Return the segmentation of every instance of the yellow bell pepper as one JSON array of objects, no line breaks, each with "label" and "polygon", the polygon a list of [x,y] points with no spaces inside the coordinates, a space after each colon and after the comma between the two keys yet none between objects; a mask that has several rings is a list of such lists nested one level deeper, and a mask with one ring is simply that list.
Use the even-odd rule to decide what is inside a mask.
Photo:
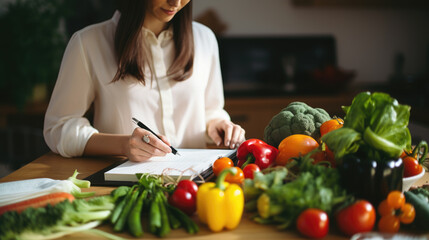
[{"label": "yellow bell pepper", "polygon": [[241,220],[244,207],[244,197],[242,188],[236,184],[230,184],[223,181],[228,173],[235,175],[238,171],[233,168],[229,168],[222,171],[215,182],[208,182],[201,185],[197,193],[197,212],[200,219],[203,223],[207,224],[210,230],[214,232],[220,232],[224,227],[231,230],[237,227]]}]

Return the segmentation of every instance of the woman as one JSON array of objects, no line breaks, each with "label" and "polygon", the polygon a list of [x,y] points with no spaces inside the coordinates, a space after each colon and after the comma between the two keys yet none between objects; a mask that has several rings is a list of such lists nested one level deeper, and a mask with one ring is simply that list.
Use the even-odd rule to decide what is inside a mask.
[{"label": "woman", "polygon": [[[223,109],[224,102],[217,43],[214,35],[207,27],[192,21],[192,3],[188,0],[126,0],[121,2],[122,6],[110,20],[84,28],[73,35],[66,49],[58,77],[45,118],[44,135],[48,146],[55,152],[67,157],[86,155],[124,155],[133,161],[144,161],[153,156],[162,156],[171,152],[170,145],[182,148],[204,148],[207,142],[234,148],[244,140],[244,130],[239,126],[231,122],[229,116]],[[136,128],[132,121],[132,117],[137,118],[161,136],[162,141],[144,129]],[[93,103],[94,115],[93,125],[83,116]]]}]

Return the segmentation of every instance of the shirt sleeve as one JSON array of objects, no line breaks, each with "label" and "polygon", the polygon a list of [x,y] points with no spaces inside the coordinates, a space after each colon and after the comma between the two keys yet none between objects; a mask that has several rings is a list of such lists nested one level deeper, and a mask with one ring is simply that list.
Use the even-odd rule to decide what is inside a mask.
[{"label": "shirt sleeve", "polygon": [[[208,82],[205,91],[205,113],[206,127],[208,122],[214,119],[221,119],[230,120],[230,116],[224,109],[224,98],[223,85],[220,65],[218,44],[215,35],[210,29],[207,34],[211,41],[210,41],[212,48],[211,47],[210,63],[211,61],[210,72]],[[207,143],[213,143],[213,141],[208,135],[206,130],[205,138]]]},{"label": "shirt sleeve", "polygon": [[70,40],[64,54],[59,73],[44,120],[44,137],[47,144],[53,152],[57,153],[65,157],[73,157],[82,155],[87,142],[91,135],[98,131],[90,125],[89,120],[83,117],[94,99],[95,94],[94,89],[94,84],[92,81],[85,56],[81,38],[79,33],[75,33]]},{"label": "shirt sleeve", "polygon": [[206,107],[205,105],[206,115],[206,124],[211,120],[218,118],[223,119],[230,120],[230,116],[224,109],[224,99],[223,86],[221,72],[219,56],[218,44],[214,34],[211,30],[207,32],[209,37],[211,41],[210,42],[212,47],[211,51],[211,55],[210,63],[211,61],[210,72],[209,77],[205,92],[206,100],[205,98]]}]

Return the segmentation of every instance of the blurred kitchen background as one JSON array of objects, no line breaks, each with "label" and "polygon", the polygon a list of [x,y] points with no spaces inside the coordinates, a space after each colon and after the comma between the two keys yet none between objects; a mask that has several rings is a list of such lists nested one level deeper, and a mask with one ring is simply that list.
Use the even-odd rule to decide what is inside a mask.
[{"label": "blurred kitchen background", "polygon": [[[193,5],[194,19],[210,27],[218,38],[226,100],[225,105],[233,120],[245,127],[248,137],[263,138],[263,130],[273,116],[292,101],[303,101],[314,107],[322,107],[332,115],[342,116],[341,106],[350,104],[354,95],[361,91],[382,91],[390,94],[402,103],[412,106],[410,128],[414,142],[429,138],[429,30],[429,3],[425,0],[201,0],[194,0]],[[49,151],[43,139],[42,131],[44,114],[55,82],[64,49],[71,35],[76,31],[88,25],[110,19],[115,9],[116,0],[0,0],[0,177]]]}]

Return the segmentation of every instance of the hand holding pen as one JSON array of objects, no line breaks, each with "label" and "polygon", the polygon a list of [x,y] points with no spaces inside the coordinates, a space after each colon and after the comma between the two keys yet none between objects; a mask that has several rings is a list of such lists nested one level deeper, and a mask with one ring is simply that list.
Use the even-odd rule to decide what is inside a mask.
[{"label": "hand holding pen", "polygon": [[[161,157],[173,152],[170,146],[171,145],[166,137],[161,135],[155,135],[150,131],[142,127],[136,127],[133,132],[131,136],[127,136],[128,138],[127,144],[123,146],[126,155],[130,161],[139,162],[145,161],[150,159],[154,157]],[[135,121],[133,120],[138,125],[138,120]]]},{"label": "hand holding pen", "polygon": [[[168,145],[171,150],[172,153],[176,155],[180,155],[175,148],[170,145],[167,140],[162,138],[159,136],[143,123],[135,118],[132,118],[132,119],[136,125],[138,125],[141,129],[145,129],[145,130],[150,132],[150,134],[145,134],[142,138],[143,141],[148,144],[151,144],[151,140],[152,141],[157,140],[153,138],[153,136],[157,138],[163,142]],[[152,140],[151,139],[152,137]]]}]

